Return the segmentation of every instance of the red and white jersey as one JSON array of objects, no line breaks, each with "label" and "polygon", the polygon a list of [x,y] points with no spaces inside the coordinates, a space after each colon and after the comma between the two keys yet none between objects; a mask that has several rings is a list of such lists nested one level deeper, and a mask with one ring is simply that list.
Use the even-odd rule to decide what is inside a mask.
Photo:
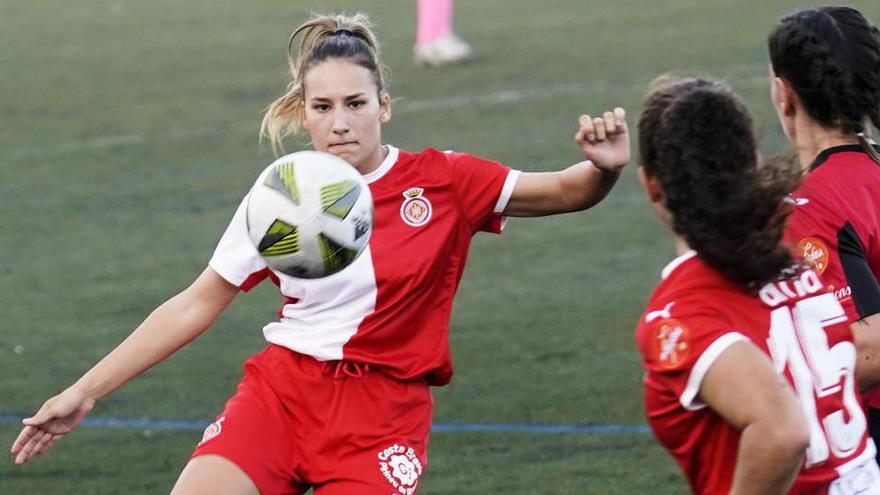
[{"label": "red and white jersey", "polygon": [[[797,254],[807,261],[829,286],[845,309],[850,321],[854,322],[880,312],[880,213],[880,166],[858,145],[847,145],[827,149],[820,153],[800,187],[791,197],[794,210],[788,221],[785,238],[795,249]],[[880,389],[874,389],[862,397],[869,406],[880,408]]]},{"label": "red and white jersey", "polygon": [[702,380],[717,358],[733,343],[748,340],[771,358],[777,370],[789,381],[798,398],[810,428],[810,441],[803,467],[793,487],[791,494],[880,494],[880,471],[874,459],[876,449],[867,432],[866,420],[858,400],[854,378],[856,353],[844,310],[811,269],[786,280],[765,285],[755,294],[728,280],[700,260],[693,251],[674,260],[664,269],[662,282],[657,286],[639,323],[636,336],[645,368],[644,389],[647,418],[654,434],[676,459],[696,494],[729,494],[736,465],[740,432],[700,401],[699,392]]},{"label": "red and white jersey", "polygon": [[269,269],[246,234],[245,201],[240,205],[208,264],[226,280],[246,291],[267,277],[277,284],[285,300],[279,319],[263,328],[266,340],[320,360],[348,360],[377,366],[392,377],[402,380],[425,380],[432,385],[448,384],[453,373],[448,340],[448,327],[454,296],[464,269],[472,236],[480,230],[500,233],[503,227],[503,213],[520,173],[494,162],[461,153],[432,150],[411,153],[388,146],[388,155],[376,170],[366,175],[374,203],[374,225],[368,248],[349,266],[335,274],[319,279],[297,279]]}]

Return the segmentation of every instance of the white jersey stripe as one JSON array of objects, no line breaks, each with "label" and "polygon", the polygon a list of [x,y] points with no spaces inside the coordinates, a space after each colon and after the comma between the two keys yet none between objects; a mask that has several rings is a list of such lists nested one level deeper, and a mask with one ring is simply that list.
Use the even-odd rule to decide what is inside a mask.
[{"label": "white jersey stripe", "polygon": [[343,358],[343,347],[356,332],[363,319],[375,310],[377,291],[371,248],[367,248],[347,269],[327,277],[309,280],[300,280],[280,275],[281,291],[284,295],[295,294],[298,300],[284,305],[281,320],[264,325],[263,332],[267,341],[313,357],[319,360],[339,360]]}]

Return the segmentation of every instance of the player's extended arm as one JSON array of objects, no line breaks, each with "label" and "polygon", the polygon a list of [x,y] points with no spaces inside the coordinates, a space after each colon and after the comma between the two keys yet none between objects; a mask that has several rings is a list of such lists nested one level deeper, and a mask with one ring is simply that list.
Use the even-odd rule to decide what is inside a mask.
[{"label": "player's extended arm", "polygon": [[212,268],[207,268],[189,287],[160,305],[118,346],[66,390],[46,401],[34,416],[23,420],[24,427],[12,445],[11,452],[15,457],[15,463],[19,465],[42,453],[63,436],[72,431],[92,409],[95,403],[150,367],[161,361],[204,332],[235,297],[239,289],[222,278]]},{"label": "player's extended arm", "polygon": [[858,356],[856,374],[860,390],[865,391],[880,385],[880,313],[876,313],[856,322],[851,325]]},{"label": "player's extended arm", "polygon": [[750,342],[737,342],[728,347],[715,361],[706,373],[699,391],[699,398],[741,432],[739,447],[731,494],[783,494],[788,492],[802,464],[805,451],[809,443],[809,430],[794,392],[774,368],[769,358]]},{"label": "player's extended arm", "polygon": [[519,176],[507,206],[503,213],[506,216],[525,217],[549,215],[587,209],[601,201],[610,191],[616,182],[622,169],[630,159],[629,135],[623,108],[618,108],[613,112],[605,112],[601,118],[592,118],[583,114],[579,119],[579,128],[574,137],[587,159],[560,171],[541,173],[523,173]]}]

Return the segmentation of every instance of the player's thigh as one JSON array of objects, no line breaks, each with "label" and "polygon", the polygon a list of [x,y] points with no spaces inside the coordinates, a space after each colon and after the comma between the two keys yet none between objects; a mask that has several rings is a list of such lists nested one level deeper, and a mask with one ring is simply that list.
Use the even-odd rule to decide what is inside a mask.
[{"label": "player's thigh", "polygon": [[[206,464],[212,469],[228,464],[236,467],[235,473],[242,472],[262,495],[297,495],[305,492],[298,470],[302,457],[298,450],[294,424],[285,406],[270,385],[254,367],[246,364],[245,375],[233,396],[226,403],[223,411],[211,425],[207,427],[201,441],[196,447],[187,470],[192,466],[198,467],[199,476],[204,471],[197,460],[202,457],[210,457],[216,459]],[[201,476],[198,482],[188,486],[201,486]]]},{"label": "player's thigh", "polygon": [[347,480],[343,481],[336,481],[314,487],[313,495],[399,495],[396,491],[387,485],[383,486],[379,486],[375,484],[366,483],[356,480]]},{"label": "player's thigh", "polygon": [[248,475],[232,462],[220,456],[214,455],[201,455],[190,460],[181,473],[170,495],[260,495],[259,491]]}]

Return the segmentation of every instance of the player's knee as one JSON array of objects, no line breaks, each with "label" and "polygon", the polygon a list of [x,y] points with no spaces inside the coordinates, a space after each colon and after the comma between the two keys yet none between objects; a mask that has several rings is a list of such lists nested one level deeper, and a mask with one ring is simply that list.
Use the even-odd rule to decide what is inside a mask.
[{"label": "player's knee", "polygon": [[171,495],[260,495],[256,485],[244,471],[228,459],[217,455],[201,455],[190,460],[184,468],[171,492]]}]

